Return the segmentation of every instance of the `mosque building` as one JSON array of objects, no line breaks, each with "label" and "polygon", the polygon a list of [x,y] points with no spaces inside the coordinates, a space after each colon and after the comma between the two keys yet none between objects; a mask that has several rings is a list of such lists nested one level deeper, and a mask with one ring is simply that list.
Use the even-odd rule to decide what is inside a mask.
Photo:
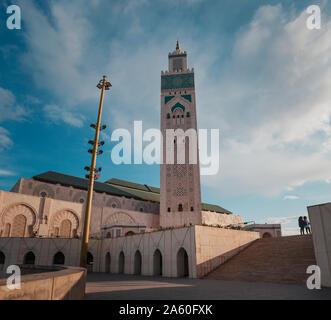
[{"label": "mosque building", "polygon": [[[112,178],[104,182],[95,182],[91,219],[88,264],[90,271],[134,274],[201,277],[219,265],[263,235],[257,227],[253,230],[236,230],[244,225],[243,217],[236,215],[216,204],[201,203],[200,171],[199,162],[192,164],[186,156],[183,164],[160,164],[160,188]],[[42,265],[60,264],[79,265],[80,237],[82,233],[88,185],[89,180],[51,171],[28,178],[21,178],[9,192],[0,191],[0,269],[8,264],[31,263]],[[170,129],[197,129],[197,120],[194,75],[194,70],[188,67],[187,52],[181,50],[178,41],[176,49],[168,55],[169,69],[161,74],[161,132]],[[271,227],[276,230],[271,236],[280,236],[280,225]],[[175,157],[177,153],[178,136],[174,142]],[[166,151],[165,143],[162,150]]]}]

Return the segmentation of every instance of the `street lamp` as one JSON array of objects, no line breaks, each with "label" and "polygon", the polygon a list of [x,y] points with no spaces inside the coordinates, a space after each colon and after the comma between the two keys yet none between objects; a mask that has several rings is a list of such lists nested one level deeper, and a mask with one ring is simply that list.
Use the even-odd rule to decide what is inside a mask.
[{"label": "street lamp", "polygon": [[88,152],[92,154],[91,166],[83,168],[90,173],[85,177],[89,179],[89,184],[85,215],[84,220],[82,240],[81,247],[80,262],[80,266],[86,268],[87,264],[88,243],[89,237],[90,223],[92,204],[94,184],[94,180],[100,178],[100,174],[96,174],[101,171],[101,168],[97,169],[96,166],[96,156],[103,153],[102,149],[98,151],[98,147],[104,145],[103,141],[99,143],[99,139],[100,131],[106,128],[105,124],[101,126],[101,118],[103,105],[104,95],[104,90],[109,90],[111,86],[112,86],[110,82],[107,82],[107,77],[103,75],[103,79],[98,82],[97,88],[101,89],[101,94],[98,113],[97,123],[89,126],[95,130],[95,134],[94,141],[90,140],[88,143],[93,146],[93,149],[89,149]]}]

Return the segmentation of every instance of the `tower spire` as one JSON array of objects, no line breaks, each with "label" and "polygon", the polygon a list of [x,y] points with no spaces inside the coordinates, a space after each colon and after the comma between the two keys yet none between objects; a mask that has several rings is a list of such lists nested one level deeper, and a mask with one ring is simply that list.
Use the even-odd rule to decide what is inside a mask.
[{"label": "tower spire", "polygon": [[176,47],[176,51],[180,51],[180,45],[178,40],[177,39]]}]

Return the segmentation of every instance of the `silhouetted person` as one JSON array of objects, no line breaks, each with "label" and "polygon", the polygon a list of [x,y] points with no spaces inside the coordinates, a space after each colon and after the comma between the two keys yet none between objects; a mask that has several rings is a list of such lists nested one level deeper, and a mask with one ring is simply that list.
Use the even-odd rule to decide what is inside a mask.
[{"label": "silhouetted person", "polygon": [[310,234],[311,232],[310,227],[310,223],[307,218],[306,215],[303,219],[305,229],[307,234]]},{"label": "silhouetted person", "polygon": [[302,216],[300,216],[298,220],[298,224],[300,229],[300,234],[303,235],[304,235],[304,232],[305,224]]}]

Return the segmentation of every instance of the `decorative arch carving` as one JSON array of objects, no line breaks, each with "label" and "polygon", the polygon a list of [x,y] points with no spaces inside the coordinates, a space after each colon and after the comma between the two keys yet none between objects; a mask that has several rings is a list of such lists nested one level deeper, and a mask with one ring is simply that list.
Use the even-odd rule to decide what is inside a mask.
[{"label": "decorative arch carving", "polygon": [[74,236],[77,232],[79,225],[79,220],[76,214],[70,210],[64,210],[57,212],[52,218],[50,226],[50,235],[52,236],[69,237],[69,238]]},{"label": "decorative arch carving", "polygon": [[118,208],[120,209],[121,207],[121,203],[118,199],[114,198],[112,198],[108,200],[106,205],[107,207]]},{"label": "decorative arch carving", "polygon": [[[3,236],[11,237],[12,236],[28,237],[32,236],[34,228],[36,227],[36,214],[32,208],[25,204],[19,203],[11,206],[4,211],[1,217],[1,230],[3,230]],[[15,233],[12,235],[13,231]]]},{"label": "decorative arch carving", "polygon": [[135,225],[137,224],[135,220],[128,214],[123,212],[117,212],[113,214],[112,214],[106,219],[105,224],[108,225]]}]

